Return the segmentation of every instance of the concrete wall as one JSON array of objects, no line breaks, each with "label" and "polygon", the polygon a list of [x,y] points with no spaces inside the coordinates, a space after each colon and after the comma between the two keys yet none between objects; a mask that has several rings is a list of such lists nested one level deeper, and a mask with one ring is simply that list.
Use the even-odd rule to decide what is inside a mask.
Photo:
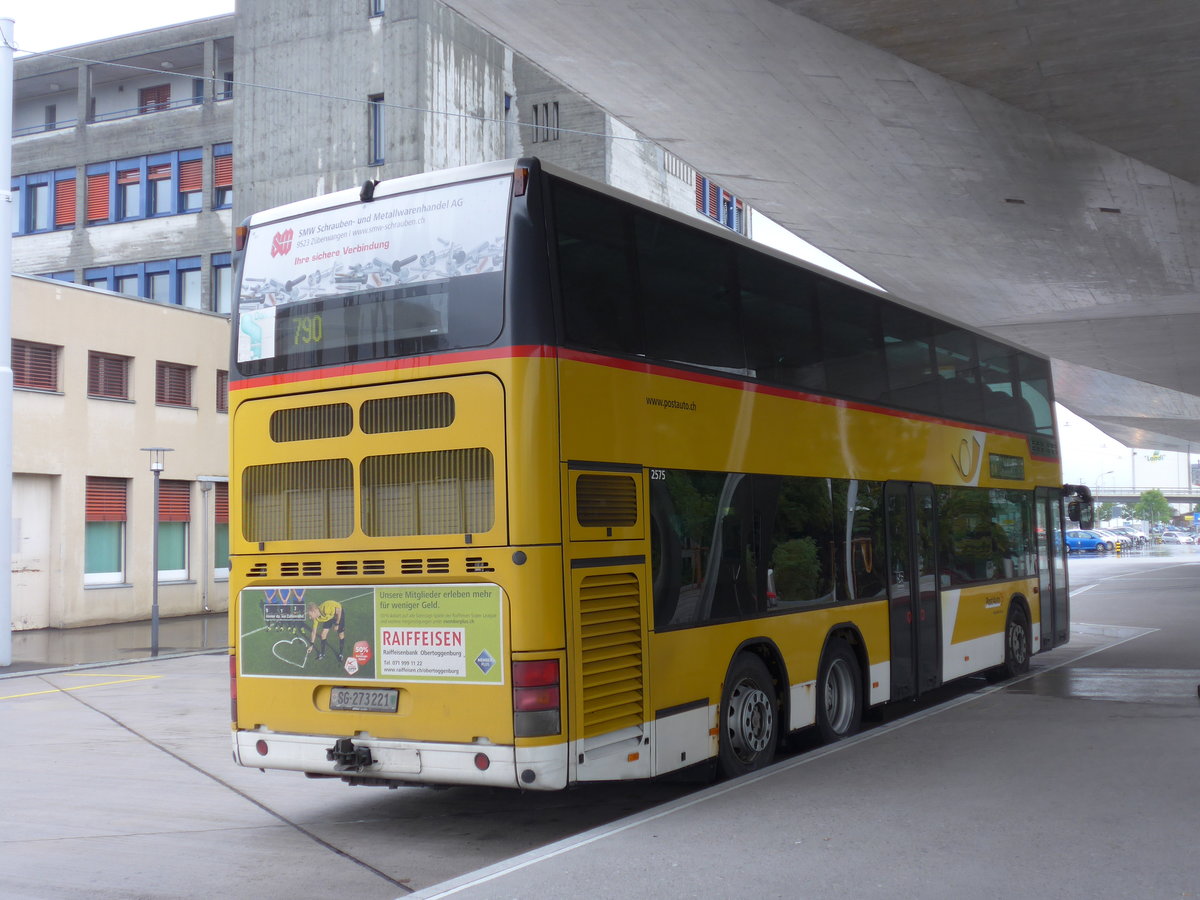
[{"label": "concrete wall", "polygon": [[[228,477],[228,415],[216,411],[216,371],[228,369],[229,325],[224,317],[41,279],[13,278],[13,338],[60,346],[58,392],[14,390],[14,535],[13,628],[68,627],[148,618],[152,592],[153,480],[144,446],[170,447],[162,477],[192,482],[187,578],[159,586],[161,616],[202,613],[206,594],[210,609],[227,609],[227,584],[214,578],[212,567],[212,502],[203,498],[196,480],[203,476]],[[87,476],[129,478],[127,525],[125,531],[125,584],[84,587],[84,501]],[[88,351],[131,356],[129,401],[90,398],[87,391]],[[193,365],[193,409],[155,404],[156,361]],[[210,560],[201,559],[206,533]]]}]

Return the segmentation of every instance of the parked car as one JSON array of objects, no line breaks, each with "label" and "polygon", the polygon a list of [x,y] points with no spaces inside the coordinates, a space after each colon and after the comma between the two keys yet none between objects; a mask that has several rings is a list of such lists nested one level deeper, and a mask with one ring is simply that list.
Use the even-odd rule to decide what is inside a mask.
[{"label": "parked car", "polygon": [[1122,526],[1114,530],[1120,533],[1129,536],[1134,542],[1135,546],[1143,546],[1149,543],[1149,536],[1145,533],[1131,526]]},{"label": "parked car", "polygon": [[1192,536],[1184,532],[1170,531],[1164,531],[1161,536],[1163,544],[1189,545],[1193,544],[1194,540]]},{"label": "parked car", "polygon": [[1066,534],[1066,543],[1068,552],[1082,552],[1086,551],[1105,552],[1114,549],[1114,542],[1095,531],[1069,530]]}]

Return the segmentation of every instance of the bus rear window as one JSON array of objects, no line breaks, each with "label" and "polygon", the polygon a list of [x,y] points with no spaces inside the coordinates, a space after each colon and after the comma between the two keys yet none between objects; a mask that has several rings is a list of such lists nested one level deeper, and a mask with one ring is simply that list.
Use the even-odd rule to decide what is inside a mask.
[{"label": "bus rear window", "polygon": [[503,316],[503,273],[511,176],[429,189],[311,213],[252,227],[246,244],[239,291],[236,364],[244,376],[486,345],[499,337]]}]

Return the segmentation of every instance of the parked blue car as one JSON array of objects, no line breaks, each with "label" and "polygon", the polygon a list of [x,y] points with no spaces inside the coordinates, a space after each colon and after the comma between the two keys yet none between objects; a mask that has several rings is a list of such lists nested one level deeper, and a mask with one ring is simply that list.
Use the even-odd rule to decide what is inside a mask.
[{"label": "parked blue car", "polygon": [[1114,543],[1095,531],[1071,530],[1066,532],[1066,541],[1068,552],[1092,551],[1102,552],[1114,549]]}]

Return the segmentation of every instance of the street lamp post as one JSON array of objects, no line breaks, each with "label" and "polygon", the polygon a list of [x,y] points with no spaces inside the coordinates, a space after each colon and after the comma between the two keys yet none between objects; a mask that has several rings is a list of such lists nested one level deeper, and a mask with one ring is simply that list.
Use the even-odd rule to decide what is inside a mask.
[{"label": "street lamp post", "polygon": [[154,477],[152,524],[152,598],[151,621],[151,657],[157,657],[159,646],[159,611],[158,594],[159,572],[159,520],[160,477],[165,464],[165,452],[171,452],[174,448],[156,447],[140,448],[151,454],[150,469]]}]

